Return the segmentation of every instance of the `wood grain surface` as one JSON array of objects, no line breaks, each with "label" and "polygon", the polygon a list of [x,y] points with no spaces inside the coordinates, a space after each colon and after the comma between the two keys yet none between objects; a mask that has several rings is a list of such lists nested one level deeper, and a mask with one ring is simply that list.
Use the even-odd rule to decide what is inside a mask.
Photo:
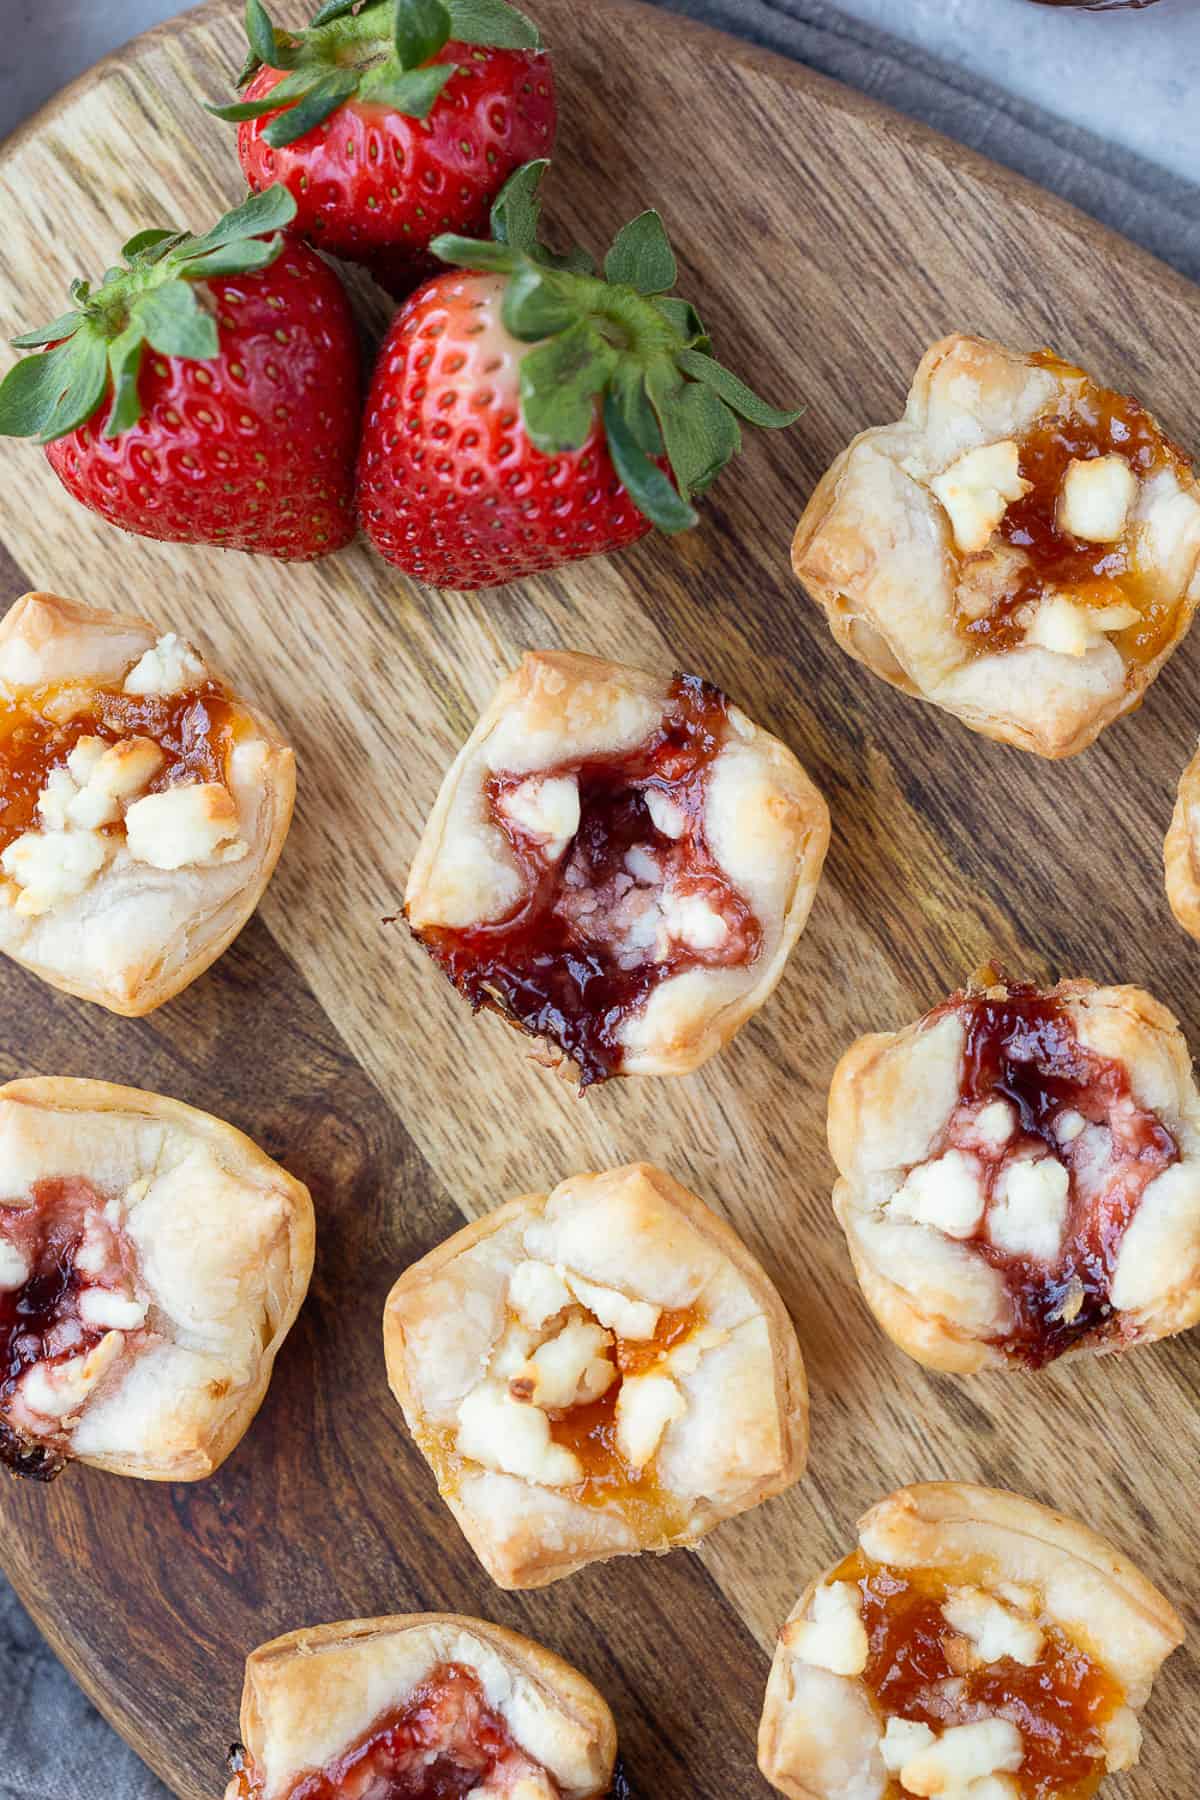
[{"label": "wood grain surface", "polygon": [[[1199,294],[1142,254],[1010,176],[800,69],[648,10],[536,0],[560,73],[564,127],[547,202],[551,223],[599,248],[643,204],[660,205],[680,254],[682,279],[727,359],[777,402],[808,401],[798,428],[755,441],[706,502],[699,532],[471,598],[419,590],[357,547],[309,568],[123,538],[68,500],[33,446],[0,449],[3,589],[44,586],[183,628],[291,731],[301,775],[296,824],[260,915],[214,972],[148,1021],[125,1022],[53,993],[8,964],[0,973],[0,1071],[83,1074],[152,1086],[231,1118],[311,1185],[319,1208],[318,1273],[260,1419],[221,1474],[200,1486],[165,1490],[75,1469],[49,1490],[11,1486],[3,1493],[0,1559],[56,1648],[108,1716],[185,1800],[218,1792],[247,1650],[277,1631],[335,1617],[426,1606],[477,1612],[530,1632],[580,1665],[614,1702],[631,1770],[646,1800],[756,1800],[753,1741],[772,1635],[806,1580],[849,1545],[851,1520],[885,1491],[911,1479],[968,1478],[1021,1489],[1107,1530],[1163,1584],[1195,1628],[1200,1599],[1194,1508],[1200,1344],[1193,1338],[1036,1377],[935,1378],[890,1349],[861,1305],[830,1209],[823,1101],[835,1059],[857,1033],[909,1020],[993,954],[1016,970],[1140,981],[1173,1005],[1200,1044],[1200,954],[1172,924],[1161,889],[1160,848],[1177,779],[1196,739],[1198,638],[1183,646],[1138,713],[1077,761],[1055,766],[991,744],[884,687],[839,653],[787,569],[790,532],[819,473],[855,429],[894,416],[923,347],[956,326],[1056,348],[1144,398],[1182,442],[1200,443]],[[524,648],[556,644],[706,674],[797,750],[833,807],[834,843],[811,922],[776,998],[714,1065],[687,1080],[614,1083],[583,1101],[527,1059],[516,1033],[470,1014],[389,915],[443,769],[496,681]],[[512,1195],[637,1156],[660,1162],[725,1213],[774,1275],[798,1325],[814,1393],[812,1468],[791,1493],[720,1529],[698,1555],[614,1563],[526,1597],[499,1594],[469,1557],[387,1395],[378,1335],[381,1302],[397,1270],[460,1223]],[[242,46],[235,0],[221,0],[139,42],[72,89],[0,153],[2,334],[57,314],[70,276],[96,273],[137,226],[206,222],[240,193],[230,134],[196,104],[226,92]],[[1194,1767],[1196,1665],[1187,1649],[1169,1663],[1149,1711],[1143,1766],[1109,1788],[1129,1800],[1179,1800]],[[376,333],[385,313],[360,283],[365,329]]]}]

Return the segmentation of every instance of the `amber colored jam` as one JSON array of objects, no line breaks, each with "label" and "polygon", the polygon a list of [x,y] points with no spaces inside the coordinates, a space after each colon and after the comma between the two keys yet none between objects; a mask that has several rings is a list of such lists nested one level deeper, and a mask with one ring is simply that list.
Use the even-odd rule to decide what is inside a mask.
[{"label": "amber colored jam", "polygon": [[81,710],[62,720],[51,716],[71,695],[70,683],[34,690],[0,709],[0,852],[25,831],[38,828],[37,802],[51,770],[63,765],[80,738],[91,735],[111,744],[136,735],[153,739],[165,756],[164,763],[145,791],[154,792],[181,782],[224,782],[227,757],[236,736],[237,712],[221,686],[210,681],[185,692],[163,696],[129,696],[118,690],[97,689],[87,693]]},{"label": "amber colored jam", "polygon": [[[1178,1145],[1164,1125],[1134,1101],[1125,1064],[1099,1056],[1079,1042],[1070,1017],[1058,997],[1030,985],[1018,984],[957,996],[952,1003],[966,1025],[962,1095],[969,1104],[1003,1096],[1016,1110],[1019,1128],[1004,1150],[1006,1159],[1031,1142],[1049,1147],[1067,1168],[1070,1178],[1067,1224],[1062,1255],[1055,1267],[1009,1255],[980,1235],[974,1247],[1006,1275],[1017,1321],[1004,1346],[1010,1354],[1034,1366],[1043,1366],[1083,1339],[1102,1340],[1115,1330],[1109,1289],[1122,1241],[1148,1183],[1179,1159]],[[1081,1194],[1069,1144],[1061,1145],[1053,1132],[1056,1116],[1068,1110],[1112,1132],[1114,1177],[1100,1194]]]},{"label": "amber colored jam", "polygon": [[83,1180],[55,1178],[33,1184],[33,1207],[0,1207],[0,1232],[18,1242],[32,1272],[21,1288],[0,1291],[0,1461],[16,1474],[47,1481],[60,1474],[68,1460],[60,1448],[28,1438],[13,1429],[6,1417],[9,1401],[24,1374],[37,1363],[57,1362],[86,1353],[104,1336],[103,1328],[87,1328],[78,1317],[77,1301],[79,1281],[73,1262],[81,1241],[80,1214],[97,1199],[92,1189]]},{"label": "amber colored jam", "polygon": [[[493,777],[487,791],[494,821],[504,830],[523,875],[526,897],[513,915],[499,922],[465,929],[429,927],[417,934],[474,1009],[490,1006],[529,1033],[558,1047],[577,1066],[583,1087],[619,1072],[622,1062],[621,1028],[660,983],[696,964],[726,966],[755,960],[762,935],[749,906],[724,877],[706,845],[703,820],[707,775],[728,731],[727,700],[718,689],[693,676],[676,676],[662,722],[648,741],[632,752],[538,772],[546,776],[572,774],[578,778],[582,818],[573,844],[555,866],[497,808],[500,797],[525,777]],[[702,895],[727,923],[726,940],[713,951],[698,951],[676,942],[662,960],[645,959],[625,967],[612,940],[561,905],[567,879],[575,890],[601,890],[619,876],[629,852],[640,845],[672,862],[676,890]],[[654,787],[686,814],[684,839],[671,841],[654,826],[644,796]]]},{"label": "amber colored jam", "polygon": [[[545,1773],[516,1744],[503,1718],[488,1706],[476,1673],[461,1664],[440,1663],[404,1703],[379,1719],[353,1747],[318,1771],[301,1775],[288,1789],[286,1800],[463,1800],[476,1789],[506,1776],[511,1780]],[[259,1800],[265,1785],[242,1746],[235,1746],[230,1757],[230,1770],[238,1779],[238,1800]]]},{"label": "amber colored jam", "polygon": [[855,1584],[859,1590],[861,1615],[868,1634],[869,1659],[862,1678],[886,1715],[925,1722],[938,1732],[988,1716],[1006,1717],[1020,1730],[1026,1754],[1016,1777],[1026,1800],[1090,1800],[1105,1775],[1106,1762],[1100,1729],[1124,1701],[1118,1685],[1056,1626],[1044,1627],[1044,1646],[1038,1663],[1028,1668],[1010,1658],[967,1669],[953,1651],[960,1641],[940,1610],[953,1587],[971,1585],[970,1576],[943,1571],[900,1570],[876,1563],[858,1551],[841,1565],[832,1579]]},{"label": "amber colored jam", "polygon": [[[983,617],[961,622],[963,632],[980,651],[1003,651],[1022,641],[1029,618],[1023,609],[1055,590],[1067,591],[1076,604],[1099,608],[1126,603],[1137,610],[1140,620],[1112,637],[1127,659],[1144,664],[1159,654],[1173,627],[1181,597],[1160,594],[1154,581],[1140,570],[1128,535],[1116,543],[1092,544],[1059,530],[1057,516],[1062,483],[1070,462],[1118,453],[1142,481],[1168,465],[1187,470],[1186,457],[1164,436],[1148,413],[1133,398],[1099,387],[1085,378],[1082,389],[1057,412],[1036,421],[1020,443],[1019,474],[1033,486],[1025,496],[1009,505],[998,527],[1002,540],[1023,554],[1027,563],[1015,583]],[[1047,352],[1034,359],[1068,374],[1079,374]]]}]

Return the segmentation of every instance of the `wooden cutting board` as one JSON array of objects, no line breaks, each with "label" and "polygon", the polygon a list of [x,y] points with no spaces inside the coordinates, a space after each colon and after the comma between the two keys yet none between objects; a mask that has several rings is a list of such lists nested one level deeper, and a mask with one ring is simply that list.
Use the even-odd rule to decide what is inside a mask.
[{"label": "wooden cutting board", "polygon": [[[0,972],[1,1072],[86,1074],[158,1088],[233,1120],[313,1187],[321,1229],[316,1280],[257,1425],[217,1478],[171,1489],[75,1470],[51,1488],[7,1486],[0,1500],[0,1560],[52,1644],[112,1722],[184,1800],[212,1800],[235,1727],[243,1654],[281,1629],[351,1615],[447,1606],[492,1617],[544,1640],[587,1670],[614,1703],[632,1772],[647,1800],[748,1800],[765,1795],[752,1747],[772,1635],[810,1574],[842,1553],[859,1512],[898,1483],[955,1476],[1023,1489],[1108,1531],[1166,1586],[1194,1628],[1200,1601],[1195,1516],[1197,1337],[1043,1376],[939,1380],[888,1347],[861,1304],[830,1209],[823,1101],[835,1059],[855,1034],[912,1018],[994,953],[1016,969],[1140,981],[1173,1005],[1200,1046],[1200,951],[1174,927],[1161,892],[1160,848],[1177,778],[1197,735],[1195,635],[1151,692],[1148,705],[1076,762],[1053,766],[991,744],[884,687],[838,652],[787,568],[791,528],[818,475],[852,432],[895,414],[924,345],[955,326],[1058,349],[1146,399],[1180,441],[1200,444],[1199,293],[1143,254],[1013,177],[799,68],[647,9],[535,0],[559,68],[564,123],[548,213],[563,230],[601,248],[621,221],[652,202],[667,216],[692,296],[729,361],[776,401],[808,400],[798,428],[755,440],[706,503],[702,530],[497,593],[451,598],[412,586],[359,547],[307,568],[121,537],[67,499],[31,445],[0,448],[0,526],[7,597],[38,585],[183,628],[290,729],[301,769],[296,825],[260,915],[215,970],[150,1020],[126,1022],[52,992],[7,963]],[[834,843],[811,923],[774,1001],[713,1066],[686,1080],[615,1084],[583,1101],[528,1060],[515,1033],[469,1013],[389,915],[442,772],[497,679],[527,646],[570,646],[712,677],[800,754],[832,804]],[[799,1328],[814,1393],[812,1470],[793,1492],[720,1529],[699,1555],[613,1563],[526,1598],[496,1592],[465,1549],[387,1393],[379,1341],[380,1306],[396,1272],[462,1222],[512,1195],[637,1156],[661,1162],[724,1212],[773,1272]],[[241,55],[240,6],[221,0],[144,38],[77,84],[0,152],[2,335],[57,314],[70,276],[97,273],[133,229],[154,222],[205,225],[240,193],[231,135],[197,104],[225,93]],[[1144,1764],[1112,1794],[1176,1800],[1194,1769],[1196,1665],[1186,1650],[1168,1664],[1148,1716]]]}]

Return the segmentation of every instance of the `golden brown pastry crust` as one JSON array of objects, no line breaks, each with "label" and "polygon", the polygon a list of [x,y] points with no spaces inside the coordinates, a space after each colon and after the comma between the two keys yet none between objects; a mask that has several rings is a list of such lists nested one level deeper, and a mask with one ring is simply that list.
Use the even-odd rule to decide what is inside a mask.
[{"label": "golden brown pastry crust", "polygon": [[[730,705],[731,731],[709,774],[705,820],[709,848],[733,885],[748,901],[763,931],[760,954],[746,966],[693,965],[658,985],[643,1008],[626,1023],[621,1074],[684,1074],[707,1062],[764,1003],[776,986],[813,903],[829,839],[829,809],[797,759],[784,745]],[[405,896],[405,913],[418,936],[429,927],[459,927],[505,917],[516,908],[524,889],[510,850],[485,815],[483,783],[494,772],[533,776],[591,756],[619,755],[640,746],[658,725],[668,700],[669,681],[608,660],[574,652],[529,652],[496,692],[445,777],[415,854]]]},{"label": "golden brown pastry crust", "polygon": [[[930,1157],[959,1099],[963,1035],[951,1013],[939,1008],[897,1032],[866,1035],[848,1048],[835,1072],[829,1095],[829,1145],[840,1174],[832,1197],[862,1291],[878,1322],[897,1345],[927,1367],[954,1374],[1014,1366],[1003,1345],[1009,1328],[1001,1280],[968,1241],[956,1241],[927,1224],[888,1220],[888,1207],[910,1171]],[[1088,980],[1070,980],[1046,992],[1061,1002],[1082,1044],[1127,1067],[1134,1100],[1159,1118],[1176,1140],[1180,1160],[1145,1189],[1116,1259],[1112,1282],[1113,1305],[1128,1330],[1125,1337],[1079,1342],[1065,1356],[1118,1350],[1131,1342],[1146,1343],[1188,1329],[1200,1321],[1200,1106],[1189,1049],[1171,1012],[1136,986],[1100,987]]]},{"label": "golden brown pastry crust", "polygon": [[[402,1704],[415,1683],[404,1679],[404,1669],[451,1659],[476,1669],[487,1688],[489,1674],[500,1692],[506,1678],[512,1685],[505,1701],[497,1704],[516,1743],[558,1780],[565,1800],[597,1800],[608,1792],[616,1756],[616,1729],[612,1714],[599,1692],[571,1665],[536,1642],[504,1628],[465,1615],[427,1613],[333,1623],[290,1632],[255,1649],[247,1659],[240,1718],[241,1738],[266,1782],[266,1800],[276,1800],[305,1769],[322,1767],[361,1737],[390,1708]],[[231,1782],[227,1800],[236,1800],[238,1783]]]},{"label": "golden brown pastry crust", "polygon": [[[577,1176],[547,1195],[525,1195],[470,1224],[403,1273],[391,1291],[384,1313],[384,1343],[390,1384],[417,1442],[436,1470],[443,1497],[477,1555],[499,1586],[510,1588],[539,1587],[613,1555],[694,1545],[718,1523],[791,1486],[803,1472],[808,1442],[808,1395],[803,1363],[791,1319],[765,1272],[732,1230],[695,1196],[659,1169],[639,1163],[601,1175]],[[615,1505],[577,1502],[572,1486],[550,1487],[454,1455],[448,1473],[446,1433],[454,1445],[460,1403],[478,1384],[510,1320],[509,1283],[518,1264],[544,1257],[595,1284],[672,1309],[697,1308],[692,1337],[710,1327],[727,1334],[704,1352],[690,1376],[676,1376],[689,1402],[682,1419],[667,1426],[653,1461],[662,1507],[650,1521],[635,1509],[627,1519]],[[724,1432],[714,1422],[732,1407]]]},{"label": "golden brown pastry crust", "polygon": [[1023,643],[1002,653],[975,654],[955,626],[956,592],[964,570],[984,563],[959,551],[945,510],[928,484],[967,451],[1020,437],[1032,423],[1080,387],[1083,372],[976,337],[956,333],[931,346],[916,372],[902,420],[860,433],[821,479],[797,527],[791,555],[795,572],[824,613],[835,638],[848,653],[901,691],[933,702],[984,735],[1053,759],[1075,755],[1116,719],[1137,707],[1160,668],[1186,632],[1200,595],[1200,484],[1191,471],[1144,483],[1130,515],[1139,531],[1139,567],[1158,570],[1162,586],[1180,593],[1171,627],[1157,653],[1145,661],[1127,656],[1111,636],[1078,655]]},{"label": "golden brown pastry crust", "polygon": [[19,1205],[35,1180],[80,1176],[123,1201],[122,1227],[138,1252],[137,1288],[150,1302],[148,1345],[121,1357],[89,1396],[69,1437],[71,1458],[114,1473],[161,1481],[195,1481],[212,1474],[240,1442],[265,1397],[276,1357],[306,1295],[314,1258],[315,1222],[309,1190],[235,1127],[172,1098],[106,1082],[42,1076],[0,1086],[0,1189],[6,1205]]},{"label": "golden brown pastry crust", "polygon": [[1194,938],[1200,939],[1200,749],[1186,766],[1180,779],[1175,806],[1164,844],[1164,862],[1166,893],[1172,911],[1179,924]]},{"label": "golden brown pastry crust", "polygon": [[[931,1483],[900,1489],[875,1506],[859,1521],[859,1548],[872,1562],[893,1568],[946,1573],[989,1595],[1014,1589],[1031,1589],[1038,1599],[1038,1623],[1056,1626],[1120,1687],[1125,1706],[1135,1712],[1144,1706],[1161,1663],[1183,1642],[1184,1626],[1171,1605],[1130,1560],[1090,1528],[1016,1494],[960,1483]],[[900,1782],[889,1778],[879,1751],[887,1714],[860,1676],[838,1674],[805,1659],[792,1626],[810,1617],[814,1595],[837,1574],[836,1566],[809,1583],[781,1632],[768,1682],[758,1741],[759,1766],[768,1781],[793,1800],[903,1800]]]},{"label": "golden brown pastry crust", "polygon": [[[0,949],[56,988],[131,1018],[145,1015],[178,994],[218,959],[253,913],[273,873],[291,822],[295,791],[294,755],[274,723],[227,687],[225,692],[249,727],[230,764],[240,834],[251,848],[238,863],[164,871],[130,863],[126,851],[119,875],[112,864],[99,873],[85,893],[62,903],[50,914],[19,922],[10,905],[0,907]],[[136,617],[107,612],[59,596],[34,592],[19,598],[0,623],[0,700],[20,697],[22,688],[81,677],[99,685],[117,684],[159,637],[152,627]],[[139,943],[134,922],[147,916],[152,901],[155,915],[166,914],[165,925]],[[120,927],[101,933],[107,908],[121,906]]]}]

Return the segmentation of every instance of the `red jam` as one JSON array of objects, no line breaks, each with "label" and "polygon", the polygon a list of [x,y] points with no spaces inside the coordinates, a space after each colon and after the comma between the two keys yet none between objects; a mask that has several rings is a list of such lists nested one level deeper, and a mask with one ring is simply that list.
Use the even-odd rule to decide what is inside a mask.
[{"label": "red jam", "polygon": [[[1055,413],[1036,422],[1020,443],[1019,475],[1033,485],[1029,493],[1009,505],[998,527],[1003,542],[1022,552],[1026,564],[1016,582],[984,616],[962,623],[966,637],[982,651],[1006,650],[1023,641],[1028,616],[1022,610],[1051,591],[1064,590],[1080,605],[1098,607],[1129,603],[1140,614],[1138,622],[1113,636],[1126,657],[1142,664],[1153,659],[1171,635],[1181,596],[1164,596],[1137,566],[1128,538],[1114,543],[1092,544],[1059,530],[1057,519],[1062,484],[1070,463],[1118,453],[1142,481],[1168,465],[1187,469],[1186,460],[1137,401],[1084,380],[1082,390]],[[1069,375],[1081,374],[1045,352],[1037,360]]]},{"label": "red jam", "polygon": [[[300,1776],[287,1791],[287,1800],[462,1800],[480,1786],[545,1773],[516,1744],[502,1717],[488,1706],[476,1673],[460,1664],[440,1664],[402,1706],[382,1717],[356,1745],[321,1770]],[[239,1800],[260,1800],[265,1784],[253,1768],[253,1760],[241,1746],[235,1746],[229,1762],[239,1784],[234,1790]]]},{"label": "red jam", "polygon": [[78,1314],[79,1290],[95,1278],[82,1279],[74,1263],[83,1238],[85,1216],[104,1203],[83,1179],[54,1178],[34,1183],[31,1207],[0,1206],[0,1236],[19,1251],[31,1272],[21,1286],[11,1290],[0,1289],[0,1461],[17,1474],[48,1482],[62,1471],[68,1459],[60,1445],[31,1438],[14,1427],[9,1417],[13,1395],[26,1372],[38,1363],[56,1364],[87,1353],[105,1336],[105,1328],[87,1327]]},{"label": "red jam", "polygon": [[[1046,1147],[1067,1167],[1069,1178],[1067,1223],[1061,1255],[1053,1266],[1009,1254],[992,1245],[982,1231],[974,1247],[1006,1275],[1017,1319],[1003,1346],[1010,1355],[1032,1366],[1043,1366],[1083,1340],[1102,1341],[1119,1333],[1110,1298],[1111,1281],[1124,1236],[1148,1184],[1179,1158],[1178,1147],[1167,1128],[1133,1099],[1127,1066],[1082,1046],[1061,1000],[1028,984],[958,995],[951,1003],[967,1025],[961,1097],[968,1106],[1003,1097],[1015,1108],[1018,1125],[998,1160],[984,1166],[990,1184],[1007,1161],[1027,1146]],[[1081,1139],[1063,1144],[1055,1134],[1055,1120],[1067,1111],[1112,1134],[1111,1170],[1100,1193],[1080,1180]]]},{"label": "red jam", "polygon": [[130,696],[118,690],[96,689],[70,718],[60,721],[50,715],[72,690],[69,682],[23,694],[20,703],[0,708],[0,852],[25,831],[38,828],[37,802],[51,769],[62,766],[81,737],[95,736],[111,744],[135,735],[154,739],[166,760],[144,791],[155,792],[181,782],[224,782],[227,757],[236,734],[236,711],[220,685],[208,681],[186,692],[162,696]]},{"label": "red jam", "polygon": [[[552,865],[535,842],[516,827],[498,803],[526,777],[492,777],[487,792],[493,820],[505,833],[524,878],[525,898],[515,913],[498,923],[463,929],[429,927],[417,934],[473,1008],[492,1007],[525,1031],[558,1047],[577,1066],[583,1087],[620,1072],[623,1058],[621,1030],[659,984],[693,965],[730,966],[754,961],[762,939],[751,908],[721,873],[706,843],[703,821],[708,772],[728,732],[728,702],[719,690],[693,676],[675,678],[662,723],[647,742],[628,754],[567,765],[541,773],[578,777],[581,819],[575,839],[562,858]],[[624,955],[611,927],[610,899],[635,885],[626,868],[630,852],[648,851],[676,894],[701,896],[727,925],[721,945],[702,952],[673,939],[662,958]],[[686,822],[682,838],[670,839],[653,824],[645,797],[653,789],[682,813]],[[603,900],[589,915],[587,895]]]},{"label": "red jam", "polygon": [[973,1667],[955,1652],[964,1644],[945,1619],[941,1608],[953,1587],[970,1584],[967,1578],[944,1572],[898,1570],[874,1563],[859,1551],[838,1568],[834,1580],[852,1582],[859,1588],[861,1615],[869,1637],[869,1659],[863,1678],[885,1714],[927,1723],[936,1731],[997,1715],[1011,1721],[1021,1733],[1025,1755],[1016,1777],[1025,1800],[1090,1800],[1105,1775],[1106,1761],[1101,1728],[1123,1702],[1122,1692],[1107,1674],[1056,1627],[1044,1628],[1044,1646],[1038,1662],[1030,1668],[1009,1658]]}]

